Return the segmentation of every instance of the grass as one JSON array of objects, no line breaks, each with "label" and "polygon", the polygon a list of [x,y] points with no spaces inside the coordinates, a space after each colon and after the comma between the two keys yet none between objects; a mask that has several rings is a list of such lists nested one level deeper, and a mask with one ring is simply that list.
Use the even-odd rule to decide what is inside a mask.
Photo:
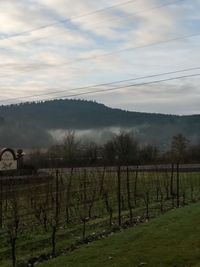
[{"label": "grass", "polygon": [[64,256],[61,256],[55,259],[39,265],[41,267],[100,267],[104,266],[115,267],[135,267],[139,266],[158,267],[200,267],[200,204],[194,204],[177,210],[171,211],[164,215],[149,222],[131,229],[125,230],[100,241],[96,241]]}]

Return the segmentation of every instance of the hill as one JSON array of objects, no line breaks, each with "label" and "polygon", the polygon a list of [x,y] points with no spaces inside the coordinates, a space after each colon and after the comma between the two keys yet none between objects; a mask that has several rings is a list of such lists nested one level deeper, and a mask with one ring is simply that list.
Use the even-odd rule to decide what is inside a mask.
[{"label": "hill", "polygon": [[100,241],[96,241],[65,256],[61,256],[56,259],[49,261],[38,266],[43,267],[61,267],[65,266],[76,267],[125,267],[139,267],[137,266],[160,267],[196,267],[200,266],[200,241],[198,237],[200,234],[199,220],[200,222],[200,207],[198,203],[178,210],[171,211],[168,213],[143,225],[138,226],[134,229],[129,229]]},{"label": "hill", "polygon": [[[35,146],[45,146],[52,142],[52,138],[49,134],[48,130],[65,129],[73,129],[77,130],[94,129],[102,129],[113,127],[124,128],[132,130],[142,139],[154,144],[167,143],[173,135],[180,133],[184,134],[190,139],[197,139],[200,133],[200,115],[184,116],[180,116],[159,114],[147,113],[133,112],[110,108],[102,104],[90,101],[76,100],[56,100],[52,101],[27,103],[5,106],[0,106],[0,140],[5,143],[14,146],[14,140],[18,140],[16,145]],[[16,134],[17,138],[13,138],[13,132]],[[5,133],[7,133],[6,139],[5,137]],[[37,139],[39,135],[41,138]]]},{"label": "hill", "polygon": [[181,118],[177,117],[179,116],[156,114],[144,113],[124,111],[124,110],[110,108],[102,104],[90,101],[76,100],[53,100],[55,101],[50,101],[34,103],[25,103],[16,105],[4,106],[0,106],[0,112],[1,116],[9,120],[26,121],[30,120],[35,123],[49,129],[56,128],[61,128],[63,129],[68,128],[83,129],[115,126],[124,127],[131,127],[147,123],[150,124],[158,124],[162,122],[169,123],[173,123]]}]

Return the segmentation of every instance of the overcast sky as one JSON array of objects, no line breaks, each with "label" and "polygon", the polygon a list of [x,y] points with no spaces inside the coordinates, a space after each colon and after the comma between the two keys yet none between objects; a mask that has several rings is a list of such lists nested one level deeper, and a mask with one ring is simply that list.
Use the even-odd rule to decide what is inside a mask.
[{"label": "overcast sky", "polygon": [[85,89],[76,89],[82,87],[168,72],[200,67],[200,0],[184,0],[180,1],[170,0],[73,0],[0,0],[0,7],[1,12],[0,17],[0,104],[15,103],[21,101],[56,98],[72,95],[84,92],[110,89],[120,86],[118,90],[76,96],[76,98],[95,100],[111,107],[123,108],[127,110],[181,114],[189,114],[200,113],[200,76],[193,77],[153,84],[123,88],[122,87],[130,84],[141,83],[200,73],[200,69],[145,79],[136,80],[104,86]]}]

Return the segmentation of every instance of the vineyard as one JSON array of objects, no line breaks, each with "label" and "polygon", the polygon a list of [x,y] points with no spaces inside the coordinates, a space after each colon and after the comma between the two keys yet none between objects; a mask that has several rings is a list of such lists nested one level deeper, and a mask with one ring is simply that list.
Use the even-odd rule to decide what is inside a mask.
[{"label": "vineyard", "polygon": [[0,201],[0,266],[4,267],[11,266],[32,266],[36,263],[75,249],[84,244],[97,239],[101,239],[123,228],[131,227],[144,222],[165,212],[172,209],[187,205],[200,200],[200,172],[181,171],[178,166],[172,165],[170,169],[153,171],[142,170],[137,167],[134,170],[128,167],[118,167],[112,170],[106,168],[88,169],[52,170],[48,173],[27,177],[1,177],[0,184],[0,190],[1,194]]}]

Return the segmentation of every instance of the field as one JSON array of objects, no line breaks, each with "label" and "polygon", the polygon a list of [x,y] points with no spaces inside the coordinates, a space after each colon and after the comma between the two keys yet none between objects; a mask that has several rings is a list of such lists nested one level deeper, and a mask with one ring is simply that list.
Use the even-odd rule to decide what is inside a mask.
[{"label": "field", "polygon": [[103,239],[113,233],[132,226],[146,222],[172,209],[190,204],[200,200],[200,174],[197,172],[180,172],[179,169],[173,168],[167,171],[145,171],[131,170],[128,168],[122,169],[119,167],[116,171],[112,171],[105,169],[89,170],[85,169],[76,171],[72,169],[70,171],[62,170],[57,171],[53,170],[50,174],[37,177],[28,177],[24,180],[9,178],[4,177],[1,181],[1,200],[0,211],[1,227],[0,236],[1,240],[0,247],[0,266],[5,267],[14,265],[19,266],[25,266],[54,257],[67,252],[72,251],[88,243],[99,239]]}]

